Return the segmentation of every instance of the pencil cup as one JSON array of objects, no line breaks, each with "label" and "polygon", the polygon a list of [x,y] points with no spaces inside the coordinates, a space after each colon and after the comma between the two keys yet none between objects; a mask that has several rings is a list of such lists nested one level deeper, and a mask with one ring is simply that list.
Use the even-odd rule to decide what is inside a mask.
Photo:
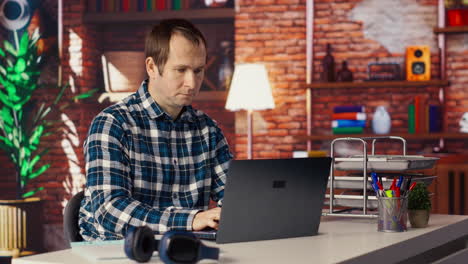
[{"label": "pencil cup", "polygon": [[378,208],[379,212],[378,221],[378,231],[383,232],[402,232],[407,231],[407,197],[378,197]]}]

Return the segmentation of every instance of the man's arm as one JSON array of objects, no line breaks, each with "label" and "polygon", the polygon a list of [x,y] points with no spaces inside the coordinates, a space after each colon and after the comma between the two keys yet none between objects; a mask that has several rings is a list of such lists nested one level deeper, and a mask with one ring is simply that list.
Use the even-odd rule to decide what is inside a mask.
[{"label": "man's arm", "polygon": [[91,209],[98,224],[98,231],[113,236],[124,237],[129,227],[147,225],[155,231],[164,232],[171,229],[176,230],[192,230],[192,221],[198,210],[187,210],[171,207],[161,210],[140,202],[132,198],[133,178],[130,172],[130,161],[123,127],[111,114],[101,114],[93,120],[85,147],[87,181],[86,186],[91,196]]},{"label": "man's arm", "polygon": [[230,151],[227,141],[222,132],[220,128],[216,126],[216,130],[211,138],[211,142],[212,146],[216,146],[211,150],[210,156],[212,160],[211,173],[212,177],[211,194],[211,199],[218,202],[218,206],[222,206],[222,200],[224,196],[224,186],[226,182],[226,177],[230,161],[232,160],[233,156]]}]

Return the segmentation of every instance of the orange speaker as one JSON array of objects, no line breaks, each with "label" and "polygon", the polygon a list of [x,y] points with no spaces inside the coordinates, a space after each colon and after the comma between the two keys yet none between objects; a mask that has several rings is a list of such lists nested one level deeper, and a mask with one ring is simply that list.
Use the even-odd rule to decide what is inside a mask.
[{"label": "orange speaker", "polygon": [[430,58],[430,50],[429,46],[408,46],[406,52],[406,77],[408,81],[425,81],[430,80],[431,74],[430,65],[431,67]]}]

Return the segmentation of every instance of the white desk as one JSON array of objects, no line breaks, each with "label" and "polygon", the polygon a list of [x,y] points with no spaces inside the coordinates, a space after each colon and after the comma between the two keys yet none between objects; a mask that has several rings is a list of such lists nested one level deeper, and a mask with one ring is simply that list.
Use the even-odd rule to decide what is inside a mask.
[{"label": "white desk", "polygon": [[[398,233],[389,233],[377,232],[376,219],[368,219],[337,217],[323,217],[318,236],[264,241],[227,244],[219,245],[222,253],[219,263],[354,263],[394,263],[403,261],[417,263],[421,261],[421,256],[435,254],[436,248],[445,246],[453,250],[454,246],[450,244],[454,241],[465,246],[468,233],[468,216],[442,215],[431,215],[429,227],[420,229],[409,228],[408,232]],[[52,263],[83,264],[87,263],[86,259],[79,256],[70,249],[14,259],[12,264],[35,263]],[[135,263],[129,260],[121,259],[110,261],[104,261],[100,263]],[[161,263],[157,257],[153,257],[151,263]],[[209,260],[202,263],[210,263]]]}]

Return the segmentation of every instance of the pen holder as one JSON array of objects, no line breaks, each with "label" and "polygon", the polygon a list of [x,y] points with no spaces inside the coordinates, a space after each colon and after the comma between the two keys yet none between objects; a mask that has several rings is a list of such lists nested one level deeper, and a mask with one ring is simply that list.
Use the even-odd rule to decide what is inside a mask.
[{"label": "pen holder", "polygon": [[383,232],[402,232],[407,231],[407,197],[378,197],[378,208],[379,212],[378,219],[378,231]]}]

